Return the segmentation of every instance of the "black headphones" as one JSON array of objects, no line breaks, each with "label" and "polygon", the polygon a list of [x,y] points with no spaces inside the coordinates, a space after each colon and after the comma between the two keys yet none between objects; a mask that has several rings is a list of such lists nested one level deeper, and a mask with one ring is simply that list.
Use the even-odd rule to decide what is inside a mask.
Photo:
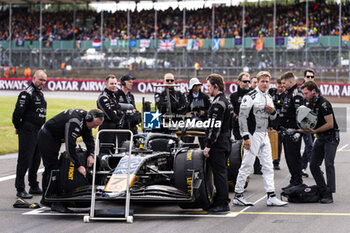
[{"label": "black headphones", "polygon": [[86,122],[92,122],[95,118],[99,118],[104,117],[104,113],[102,112],[98,112],[94,114],[87,113],[87,115],[85,117]]},{"label": "black headphones", "polygon": [[[126,82],[124,81],[129,80],[133,80],[134,79],[133,76],[129,75],[124,75],[126,76],[122,76],[121,79],[121,84],[122,86],[126,85]],[[125,77],[126,80],[124,80]]]},{"label": "black headphones", "polygon": [[320,97],[316,95],[312,97],[310,103],[316,103],[318,100],[319,98]]}]

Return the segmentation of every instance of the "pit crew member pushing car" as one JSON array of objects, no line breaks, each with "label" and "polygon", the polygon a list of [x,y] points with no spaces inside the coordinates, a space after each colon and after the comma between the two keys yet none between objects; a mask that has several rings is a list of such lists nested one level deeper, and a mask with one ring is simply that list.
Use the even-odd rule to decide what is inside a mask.
[{"label": "pit crew member pushing car", "polygon": [[254,160],[258,157],[262,166],[262,173],[265,191],[267,192],[267,206],[282,206],[288,204],[276,198],[274,182],[274,175],[270,141],[268,135],[268,128],[269,118],[272,120],[276,118],[277,113],[276,113],[272,99],[268,92],[271,76],[269,72],[265,71],[261,71],[256,76],[258,80],[258,84],[257,88],[251,91],[243,97],[242,102],[240,107],[239,120],[240,131],[243,138],[244,154],[241,166],[237,178],[235,188],[235,197],[233,201],[235,205],[247,206],[254,205],[246,200],[243,195],[245,183],[253,168]]},{"label": "pit crew member pushing car", "polygon": [[210,74],[207,78],[207,86],[209,95],[214,98],[208,112],[208,119],[217,122],[221,122],[220,128],[215,126],[208,129],[207,136],[206,146],[203,152],[204,156],[208,158],[214,174],[214,184],[216,189],[216,193],[213,205],[207,210],[210,212],[225,212],[230,210],[229,205],[229,193],[227,175],[227,160],[231,151],[231,136],[233,113],[233,107],[224,94],[224,88],[225,86],[223,77],[217,74]]},{"label": "pit crew member pushing car", "polygon": [[[102,124],[104,119],[104,115],[102,111],[98,109],[93,109],[88,112],[81,109],[69,109],[62,112],[47,121],[40,130],[38,136],[38,141],[39,149],[41,153],[45,170],[43,174],[43,179],[42,183],[44,195],[41,203],[46,205],[45,198],[45,192],[48,186],[51,172],[52,170],[59,169],[60,163],[58,159],[59,151],[62,143],[65,142],[65,149],[70,159],[74,164],[80,174],[86,177],[86,168],[81,163],[76,153],[76,141],[81,135],[86,146],[88,154],[87,161],[87,167],[91,167],[94,162],[93,156],[94,150],[94,141],[91,128],[95,128]],[[58,212],[70,212],[67,208],[60,203],[52,203],[51,209]]]}]

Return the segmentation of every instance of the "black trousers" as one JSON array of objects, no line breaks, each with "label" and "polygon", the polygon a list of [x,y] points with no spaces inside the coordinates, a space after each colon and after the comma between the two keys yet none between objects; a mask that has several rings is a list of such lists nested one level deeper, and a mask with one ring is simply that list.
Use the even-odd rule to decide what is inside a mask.
[{"label": "black trousers", "polygon": [[[303,183],[302,178],[301,155],[300,151],[301,149],[301,137],[300,133],[295,133],[297,134],[289,135],[284,135],[282,140],[285,154],[285,156],[288,168],[291,175],[290,184],[297,185],[298,185]],[[299,135],[300,136],[296,139],[297,135]]]},{"label": "black trousers", "polygon": [[39,144],[38,142],[40,153],[41,151],[44,166],[45,168],[42,181],[43,197],[44,197],[46,191],[50,180],[51,171],[59,169],[60,165],[60,163],[58,159],[59,151],[61,146],[61,142],[53,138],[51,134],[46,130],[42,128],[39,132],[38,136]]},{"label": "black trousers", "polygon": [[[317,185],[323,190],[331,193],[335,193],[336,189],[335,172],[334,162],[337,149],[338,143],[335,139],[329,141],[327,140],[322,140],[322,138],[317,138],[315,142],[313,147],[310,165],[310,169],[313,176]],[[327,185],[322,172],[320,168],[324,159],[325,163],[327,181]]]},{"label": "black trousers", "polygon": [[41,157],[38,148],[38,141],[37,139],[39,128],[29,123],[25,122],[22,127],[18,129],[18,136],[19,148],[17,164],[15,185],[16,189],[20,192],[25,190],[25,183],[24,178],[27,171],[28,171],[28,179],[30,187],[38,187],[37,174],[38,169],[40,164]]},{"label": "black trousers", "polygon": [[229,204],[230,199],[229,198],[229,191],[227,175],[227,160],[229,156],[231,149],[231,141],[227,138],[222,138],[221,139],[219,135],[218,142],[214,144],[209,152],[209,162],[212,168],[213,173],[214,177],[214,183],[216,190],[216,194],[214,198],[214,206],[221,205],[225,205]]}]

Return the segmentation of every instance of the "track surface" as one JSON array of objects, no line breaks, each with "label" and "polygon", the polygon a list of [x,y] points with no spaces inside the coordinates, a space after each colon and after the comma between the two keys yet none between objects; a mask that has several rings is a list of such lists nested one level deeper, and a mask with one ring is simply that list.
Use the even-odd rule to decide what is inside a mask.
[{"label": "track surface", "polygon": [[[72,215],[61,215],[53,213],[45,208],[35,210],[25,209],[16,209],[11,206],[16,201],[14,183],[17,154],[12,154],[0,156],[0,196],[1,232],[134,232],[197,232],[221,232],[244,232],[248,233],[275,232],[323,232],[327,233],[334,232],[349,232],[350,222],[349,198],[350,190],[349,184],[350,180],[348,173],[350,161],[350,143],[348,139],[350,135],[349,130],[341,133],[341,140],[335,161],[337,181],[337,192],[334,196],[335,203],[329,205],[321,204],[290,204],[286,207],[266,207],[266,195],[263,188],[262,177],[258,175],[251,175],[249,185],[245,194],[250,201],[255,202],[255,207],[238,207],[230,205],[232,212],[222,215],[211,215],[199,210],[187,211],[181,209],[175,205],[150,205],[132,204],[135,213],[133,224],[127,224],[123,221],[95,221],[88,223],[83,223],[83,213]],[[288,171],[282,154],[281,170],[275,172],[275,181],[276,191],[279,196],[280,188],[288,184],[289,178]],[[69,97],[65,94],[65,98],[74,98],[95,99],[95,93],[71,93]],[[119,209],[121,205],[106,203],[98,203],[98,208]],[[46,98],[58,98],[62,94],[52,93],[46,93]],[[310,185],[314,184],[313,177],[304,178],[304,183]],[[345,107],[348,115],[350,112],[349,108],[344,104],[334,104],[335,107]],[[347,119],[347,125],[350,125],[346,116],[336,114],[337,118]],[[40,197],[36,196],[29,202],[40,202]],[[147,96],[148,100],[152,100],[152,96]],[[138,103],[142,97],[137,96]],[[11,96],[9,91],[5,95]],[[231,200],[234,193],[230,193]]]}]

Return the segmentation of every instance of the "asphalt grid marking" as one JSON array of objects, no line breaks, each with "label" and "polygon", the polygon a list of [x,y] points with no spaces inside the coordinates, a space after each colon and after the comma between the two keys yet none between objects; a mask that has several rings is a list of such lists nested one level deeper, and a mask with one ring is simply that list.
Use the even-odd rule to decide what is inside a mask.
[{"label": "asphalt grid marking", "polygon": [[[4,176],[6,177],[0,177],[0,182],[6,181],[12,179],[16,178],[16,177],[15,173],[14,175]],[[39,169],[37,173],[42,173],[44,170],[44,168],[40,168],[42,169]],[[28,175],[28,172],[25,174]]]},{"label": "asphalt grid marking", "polygon": [[345,144],[345,145],[338,149],[337,152],[342,151],[350,151],[350,150],[342,150],[344,149],[350,144]]},{"label": "asphalt grid marking", "polygon": [[[350,216],[350,213],[320,213],[314,212],[316,213],[308,212],[244,212],[244,210],[250,208],[248,207],[238,212],[230,212],[226,214],[210,214],[205,211],[200,211],[186,212],[178,214],[167,213],[163,214],[150,214],[146,213],[142,214],[134,214],[133,217],[199,217],[206,218],[204,217],[217,218],[233,218],[239,215],[282,215],[305,216]],[[59,213],[50,211],[48,207],[43,207],[38,209],[36,209],[22,214],[25,215],[35,215],[58,216],[84,216],[89,214],[87,213],[69,213],[67,214],[63,213]],[[277,208],[279,207],[274,207]]]}]

